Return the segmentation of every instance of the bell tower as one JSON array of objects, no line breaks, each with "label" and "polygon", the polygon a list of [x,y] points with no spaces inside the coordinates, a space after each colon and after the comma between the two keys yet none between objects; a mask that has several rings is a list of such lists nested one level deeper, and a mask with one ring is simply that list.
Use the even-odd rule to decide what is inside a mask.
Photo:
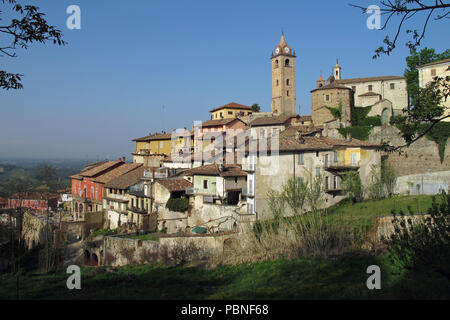
[{"label": "bell tower", "polygon": [[271,109],[273,114],[292,115],[296,115],[296,73],[295,69],[296,67],[295,60],[296,58],[295,53],[286,42],[284,34],[282,34],[280,42],[275,48],[271,58],[272,64],[272,98]]}]

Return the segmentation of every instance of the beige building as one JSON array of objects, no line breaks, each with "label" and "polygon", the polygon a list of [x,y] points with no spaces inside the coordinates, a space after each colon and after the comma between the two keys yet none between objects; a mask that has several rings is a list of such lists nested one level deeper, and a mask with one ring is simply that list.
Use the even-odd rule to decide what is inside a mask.
[{"label": "beige building", "polygon": [[280,44],[276,46],[271,58],[272,62],[272,100],[271,109],[273,114],[292,115],[296,115],[296,66],[295,61],[296,57],[295,54],[287,43],[283,34],[281,38]]},{"label": "beige building", "polygon": [[[380,116],[383,123],[387,124],[392,115],[401,114],[403,109],[408,107],[408,98],[406,78],[401,76],[385,76],[358,78],[342,79],[342,67],[337,62],[333,69],[333,73],[328,79],[328,84],[322,76],[316,81],[317,85],[315,89],[311,91],[312,95],[312,111],[313,121],[315,125],[320,125],[334,119],[330,112],[324,106],[335,107],[342,103],[344,119],[341,119],[342,123],[351,121],[351,109],[354,107],[372,107],[367,116]],[[346,92],[345,88],[352,90]]]},{"label": "beige building", "polygon": [[[279,152],[255,155],[249,154],[244,160],[243,168],[247,171],[247,214],[257,214],[257,219],[271,219],[272,215],[268,207],[267,194],[270,189],[281,191],[283,186],[290,178],[294,177],[305,182],[312,182],[318,175],[323,181],[323,191],[324,207],[328,207],[345,198],[341,186],[341,176],[343,172],[352,171],[358,172],[364,187],[372,181],[372,176],[371,166],[380,164],[380,153],[376,151],[376,144],[355,139],[348,140],[334,139],[322,136],[320,131],[314,130],[309,133],[305,133],[293,126],[280,133]],[[305,211],[310,210],[306,206]]]},{"label": "beige building", "polygon": [[[450,75],[450,59],[446,59],[442,60],[433,62],[423,65],[417,67],[419,74],[419,83],[420,87],[425,87],[429,82],[433,81],[434,77],[439,77],[443,78]],[[445,108],[443,116],[447,116],[450,115],[450,96],[442,103]],[[450,117],[443,120],[445,121],[450,121]]]}]

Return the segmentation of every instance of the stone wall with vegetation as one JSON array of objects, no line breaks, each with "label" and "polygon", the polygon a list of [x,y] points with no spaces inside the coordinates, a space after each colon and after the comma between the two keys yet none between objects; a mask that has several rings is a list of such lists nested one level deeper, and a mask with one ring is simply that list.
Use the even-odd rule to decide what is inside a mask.
[{"label": "stone wall with vegetation", "polygon": [[[392,165],[398,177],[401,176],[416,174],[422,174],[447,171],[450,171],[450,141],[447,141],[444,156],[441,162],[438,144],[425,137],[423,137],[409,146],[410,147],[404,149],[404,154],[399,154],[398,152],[388,154],[387,162]],[[374,142],[389,141],[393,145],[401,145],[406,144],[400,135],[398,129],[392,126],[374,127],[369,137],[369,141]]]}]

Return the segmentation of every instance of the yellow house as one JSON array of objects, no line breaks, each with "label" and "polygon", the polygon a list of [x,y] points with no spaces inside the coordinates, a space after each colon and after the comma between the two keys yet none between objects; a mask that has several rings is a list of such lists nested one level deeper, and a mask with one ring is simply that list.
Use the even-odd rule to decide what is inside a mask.
[{"label": "yellow house", "polygon": [[[175,132],[171,133],[155,133],[144,137],[133,139],[132,141],[136,142],[136,149],[133,155],[133,162],[138,163],[144,163],[145,165],[158,167],[160,161],[166,159],[173,152],[180,153],[181,150],[184,153],[188,153],[192,151],[194,147],[194,136],[193,131],[185,131],[178,133]],[[190,137],[190,143],[187,137],[188,134]],[[172,142],[172,136],[174,137]]]},{"label": "yellow house", "polygon": [[233,102],[227,104],[220,107],[215,108],[210,111],[211,115],[211,120],[227,119],[231,118],[235,118],[239,115],[248,115],[252,113],[252,108],[248,106],[243,105]]},{"label": "yellow house", "polygon": [[[420,87],[424,87],[436,77],[445,78],[446,76],[450,76],[450,59],[446,59],[442,60],[436,61],[426,64],[417,67],[419,74],[419,83]],[[441,104],[445,107],[445,110],[443,116],[447,116],[450,115],[450,98],[446,98],[448,99]],[[450,121],[450,117],[443,120],[444,121]]]}]

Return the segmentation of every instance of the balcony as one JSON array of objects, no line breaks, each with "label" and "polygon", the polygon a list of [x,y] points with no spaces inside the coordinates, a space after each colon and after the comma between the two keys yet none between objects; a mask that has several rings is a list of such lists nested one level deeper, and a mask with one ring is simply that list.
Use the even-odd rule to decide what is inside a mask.
[{"label": "balcony", "polygon": [[134,213],[143,214],[147,214],[149,213],[147,209],[145,209],[134,207],[128,207],[128,209],[127,210],[132,212]]},{"label": "balcony", "polygon": [[245,163],[247,164],[242,164],[242,170],[244,171],[251,172],[255,172],[256,168],[256,165],[255,164],[251,164]]},{"label": "balcony", "polygon": [[360,166],[360,161],[358,161],[347,163],[340,161],[335,162],[333,161],[326,161],[324,165],[325,169],[326,170],[330,172],[338,172],[354,170],[358,170]]}]

